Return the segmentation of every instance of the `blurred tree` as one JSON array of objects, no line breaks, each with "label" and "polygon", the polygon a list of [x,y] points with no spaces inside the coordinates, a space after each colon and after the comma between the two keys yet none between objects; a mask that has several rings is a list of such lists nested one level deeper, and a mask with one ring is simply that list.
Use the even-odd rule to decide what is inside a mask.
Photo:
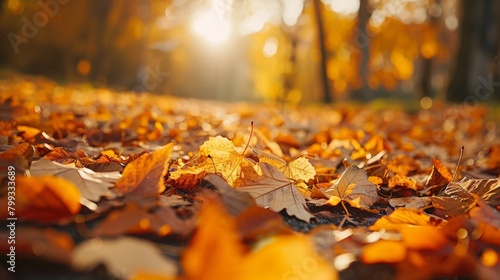
[{"label": "blurred tree", "polygon": [[358,22],[355,38],[355,43],[361,50],[361,58],[359,68],[359,74],[360,78],[361,86],[358,90],[354,90],[353,95],[354,98],[368,99],[370,96],[370,89],[368,85],[369,64],[370,54],[370,44],[371,38],[368,34],[368,23],[371,16],[371,11],[368,0],[360,0],[360,5],[357,18]]},{"label": "blurred tree", "polygon": [[427,25],[424,26],[422,47],[421,48],[420,54],[422,61],[422,67],[419,85],[417,92],[420,98],[427,97],[431,97],[433,89],[431,84],[433,61],[438,52],[439,44],[440,17],[442,14],[441,0],[435,0],[435,2],[429,7]]},{"label": "blurred tree", "polygon": [[323,88],[323,102],[327,103],[331,103],[333,100],[328,77],[327,72],[327,53],[325,43],[325,37],[324,28],[323,17],[322,13],[324,6],[319,0],[313,0],[313,1],[317,31],[318,45],[320,52],[320,57],[321,77]]},{"label": "blurred tree", "polygon": [[494,47],[495,43],[494,20],[494,0],[478,0],[474,1],[464,0],[460,0],[460,47],[455,62],[454,71],[447,92],[447,100],[453,102],[466,102],[472,104],[489,99],[493,92],[492,73],[487,66],[491,65],[495,55],[498,55]]}]

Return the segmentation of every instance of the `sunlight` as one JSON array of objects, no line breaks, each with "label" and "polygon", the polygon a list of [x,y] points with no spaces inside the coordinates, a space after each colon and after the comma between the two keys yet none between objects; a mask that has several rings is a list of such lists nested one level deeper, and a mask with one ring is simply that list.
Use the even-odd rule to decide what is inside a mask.
[{"label": "sunlight", "polygon": [[345,1],[343,0],[329,0],[327,1],[322,1],[326,4],[329,4],[330,8],[335,12],[344,15],[350,15],[355,14],[358,12],[360,5],[360,1],[358,0]]},{"label": "sunlight", "polygon": [[228,40],[230,33],[231,29],[231,25],[229,21],[221,16],[216,10],[212,8],[211,10],[197,13],[195,16],[195,20],[192,25],[192,31],[204,39],[209,43],[217,46],[222,44]]}]

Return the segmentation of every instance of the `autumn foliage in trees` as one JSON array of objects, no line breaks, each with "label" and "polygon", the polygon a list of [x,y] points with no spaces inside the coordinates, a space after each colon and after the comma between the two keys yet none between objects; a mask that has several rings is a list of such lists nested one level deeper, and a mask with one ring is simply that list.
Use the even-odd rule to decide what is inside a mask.
[{"label": "autumn foliage in trees", "polygon": [[[443,106],[410,114],[400,109],[381,110],[365,106],[286,107],[281,110],[272,105],[229,104],[123,92],[78,85],[62,86],[43,78],[11,75],[1,81],[0,162],[1,171],[0,214],[3,224],[16,217],[15,242],[16,277],[46,277],[52,275],[132,279],[424,279],[436,277],[464,277],[468,279],[496,279],[500,270],[500,171],[500,153],[495,122],[488,120],[488,108],[477,106]],[[3,259],[12,249],[8,243],[2,241],[0,247]],[[8,182],[15,182],[15,190],[8,189]],[[2,227],[2,240],[10,234]]]}]

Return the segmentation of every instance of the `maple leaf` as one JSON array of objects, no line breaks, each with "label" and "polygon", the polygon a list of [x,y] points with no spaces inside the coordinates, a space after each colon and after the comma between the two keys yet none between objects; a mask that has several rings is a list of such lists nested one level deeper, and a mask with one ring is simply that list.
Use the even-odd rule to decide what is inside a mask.
[{"label": "maple leaf", "polygon": [[[72,217],[79,212],[81,207],[80,202],[81,195],[77,187],[72,183],[66,179],[53,176],[44,176],[42,177],[16,177],[16,188],[15,213],[21,218],[27,220],[32,220],[46,222],[55,222],[64,221]],[[7,207],[3,207],[0,212],[0,216],[4,218],[9,217],[11,213],[7,213]],[[0,201],[3,205],[9,205],[7,197],[3,197]]]},{"label": "maple leaf", "polygon": [[69,165],[53,162],[47,159],[41,158],[41,159],[33,162],[29,173],[33,176],[38,176],[53,175],[71,181],[79,190],[82,197],[94,202],[99,201],[101,197],[114,198],[118,195],[109,189],[114,186],[114,184],[121,176],[119,172],[95,172],[86,168],[78,168],[74,166],[74,164]]},{"label": "maple leaf", "polygon": [[245,176],[245,172],[253,171],[253,164],[244,156],[237,152],[232,142],[226,138],[220,136],[212,137],[201,145],[199,153],[204,156],[209,157],[213,160],[214,169],[216,168],[215,172],[220,173],[225,178],[229,185],[234,186],[235,181]]},{"label": "maple leaf", "polygon": [[309,222],[313,216],[307,209],[306,203],[304,198],[295,185],[280,171],[276,167],[264,162],[262,162],[257,165],[261,168],[262,175],[252,178],[247,178],[239,189],[243,191],[249,192],[251,196],[255,199],[258,205],[262,207],[268,207],[273,211],[278,212],[285,209],[288,214],[304,221]]},{"label": "maple leaf", "polygon": [[298,157],[289,162],[287,162],[281,158],[272,154],[252,148],[252,149],[257,155],[259,159],[259,162],[265,162],[270,164],[274,166],[279,170],[284,173],[286,177],[294,181],[301,180],[305,182],[310,181],[308,180],[313,179],[316,174],[315,170],[311,163],[305,158],[301,156]]},{"label": "maple leaf", "polygon": [[[183,181],[188,178],[200,178],[199,174],[206,173],[218,173],[233,187],[238,186],[237,181],[244,177],[246,175],[255,174],[254,164],[245,157],[237,152],[232,142],[226,138],[219,136],[215,137],[212,137],[201,145],[199,149],[199,154],[192,158],[188,164],[170,173],[169,179],[170,181],[181,180]],[[177,182],[171,182],[175,185],[179,185]],[[190,175],[195,175],[194,177]]]},{"label": "maple leaf", "polygon": [[324,192],[329,198],[329,204],[336,205],[342,201],[346,201],[351,205],[358,208],[369,209],[378,199],[377,189],[376,185],[372,183],[368,180],[368,176],[364,170],[356,166],[349,166],[342,174],[338,180],[331,187]]},{"label": "maple leaf", "polygon": [[100,264],[104,264],[107,268],[108,272],[119,279],[129,279],[138,273],[149,273],[172,277],[177,275],[177,266],[173,260],[166,258],[155,243],[137,238],[129,237],[120,237],[116,239],[109,240],[98,238],[85,240],[76,247],[71,258],[73,268],[80,271],[90,271]]},{"label": "maple leaf", "polygon": [[151,153],[142,155],[134,160],[128,163],[123,172],[120,180],[115,185],[117,191],[123,194],[128,194],[140,196],[151,196],[161,193],[165,190],[164,177],[168,170],[168,165],[174,144],[170,143]]}]

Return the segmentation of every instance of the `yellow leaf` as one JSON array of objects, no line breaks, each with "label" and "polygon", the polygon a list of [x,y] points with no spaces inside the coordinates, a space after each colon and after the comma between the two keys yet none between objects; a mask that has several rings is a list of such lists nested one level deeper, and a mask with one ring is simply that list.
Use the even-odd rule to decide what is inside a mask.
[{"label": "yellow leaf", "polygon": [[290,235],[288,236],[279,236],[272,242],[261,248],[246,258],[242,265],[241,273],[239,279],[243,280],[260,279],[330,279],[338,279],[337,272],[316,253],[313,245],[307,237],[300,235]]},{"label": "yellow leaf", "polygon": [[286,161],[279,157],[256,149],[253,149],[259,158],[259,161],[268,163],[272,165],[285,174],[286,177],[294,181],[298,180],[302,180],[306,182],[315,177],[316,171],[312,165],[307,159],[302,156],[300,156],[291,161],[287,163]]},{"label": "yellow leaf", "polygon": [[[202,145],[201,144],[199,153],[204,156],[211,158],[211,160],[207,160],[203,166],[210,170],[204,170],[207,172],[213,172],[220,173],[232,187],[239,178],[244,177],[244,173],[249,170],[253,170],[253,164],[244,156],[237,152],[232,142],[226,138],[219,136],[215,137],[212,137]],[[207,167],[212,164],[211,168]]]}]

